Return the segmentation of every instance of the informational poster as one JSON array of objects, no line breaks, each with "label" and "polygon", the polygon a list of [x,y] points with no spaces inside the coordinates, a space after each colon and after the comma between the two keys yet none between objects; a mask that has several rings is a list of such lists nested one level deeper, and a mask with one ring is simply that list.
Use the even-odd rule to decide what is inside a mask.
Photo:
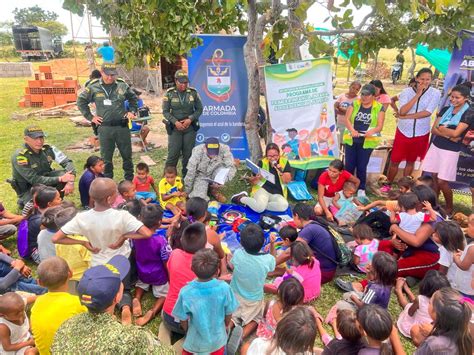
[{"label": "informational poster", "polygon": [[282,152],[289,160],[292,167],[305,170],[327,167],[330,161],[339,156],[333,99],[332,86],[331,58],[322,58],[265,66],[266,96],[271,124],[273,131],[273,141],[281,148]]},{"label": "informational poster", "polygon": [[199,35],[203,42],[201,46],[192,49],[188,57],[188,62],[190,85],[198,90],[203,104],[203,113],[200,118],[200,129],[197,135],[196,144],[200,144],[210,137],[217,137],[221,143],[229,145],[235,159],[244,160],[249,157],[249,153],[244,124],[245,115],[247,110],[248,90],[248,84],[247,73],[243,53],[243,47],[246,42],[246,36],[214,35]]}]

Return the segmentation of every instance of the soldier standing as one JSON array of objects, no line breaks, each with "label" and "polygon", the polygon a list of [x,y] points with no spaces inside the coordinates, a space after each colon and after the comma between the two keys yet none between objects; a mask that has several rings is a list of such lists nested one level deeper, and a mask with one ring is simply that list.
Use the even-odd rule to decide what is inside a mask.
[{"label": "soldier standing", "polygon": [[183,177],[186,175],[188,162],[195,144],[196,135],[199,128],[199,118],[203,110],[202,102],[196,89],[188,86],[189,80],[187,74],[182,70],[178,70],[175,74],[176,87],[168,90],[163,99],[163,114],[166,120],[166,125],[168,136],[168,154],[166,166],[172,166],[176,167],[181,154],[182,156],[182,169]]},{"label": "soldier standing", "polygon": [[[11,159],[13,176],[11,184],[19,198],[18,203],[21,208],[32,198],[30,191],[32,186],[36,184],[42,184],[55,187],[63,194],[67,195],[74,191],[75,169],[71,160],[63,153],[56,148],[50,145],[44,144],[44,132],[39,126],[29,126],[24,131],[24,147],[15,151]],[[53,170],[51,166],[54,160],[66,170]]]},{"label": "soldier standing", "polygon": [[[102,77],[99,79],[92,80],[78,98],[77,103],[79,109],[85,118],[98,126],[98,132],[101,156],[104,159],[105,165],[104,177],[113,178],[113,154],[116,146],[118,149],[123,161],[124,178],[127,180],[133,180],[134,174],[132,155],[131,137],[128,125],[129,119],[135,118],[135,114],[138,109],[138,100],[133,90],[125,83],[123,79],[117,78],[117,72],[115,64],[104,64],[101,71]],[[88,106],[93,102],[96,104],[96,115],[94,116]],[[130,112],[126,112],[124,103],[128,99]]]}]

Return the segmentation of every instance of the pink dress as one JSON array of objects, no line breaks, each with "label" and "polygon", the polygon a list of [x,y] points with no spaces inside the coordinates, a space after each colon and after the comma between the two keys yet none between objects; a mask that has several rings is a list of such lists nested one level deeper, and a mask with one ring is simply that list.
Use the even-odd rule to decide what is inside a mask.
[{"label": "pink dress", "polygon": [[430,300],[428,297],[421,295],[417,296],[419,305],[418,309],[412,317],[408,313],[409,308],[411,307],[413,303],[408,303],[401,313],[398,319],[397,324],[399,331],[406,337],[411,338],[410,333],[411,328],[416,324],[429,323],[433,321],[428,312],[428,308]]},{"label": "pink dress", "polygon": [[276,329],[277,322],[273,315],[273,306],[278,302],[275,300],[271,300],[268,305],[267,311],[264,317],[260,321],[257,328],[256,335],[260,338],[266,339],[268,340],[272,339]]},{"label": "pink dress", "polygon": [[304,265],[300,265],[296,267],[292,267],[291,269],[293,272],[291,274],[287,272],[281,277],[275,279],[274,285],[278,288],[281,283],[287,278],[291,276],[295,277],[303,285],[304,291],[304,303],[310,302],[319,297],[321,288],[321,277],[320,264],[318,260],[313,257],[314,263],[312,269],[308,264]]}]

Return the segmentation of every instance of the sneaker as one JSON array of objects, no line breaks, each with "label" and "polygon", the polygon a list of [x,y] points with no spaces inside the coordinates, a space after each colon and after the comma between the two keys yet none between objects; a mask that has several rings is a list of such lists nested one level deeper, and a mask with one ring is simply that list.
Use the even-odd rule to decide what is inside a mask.
[{"label": "sneaker", "polygon": [[243,330],[242,326],[236,325],[235,326],[230,333],[229,336],[227,344],[227,352],[225,352],[229,355],[233,355],[236,354],[242,340]]},{"label": "sneaker", "polygon": [[338,288],[339,287],[342,290],[346,292],[350,292],[355,290],[354,289],[351,282],[342,280],[343,279],[338,278],[334,280],[334,282]]},{"label": "sneaker", "polygon": [[366,193],[365,190],[363,190],[359,189],[357,195],[359,197],[366,197]]},{"label": "sneaker", "polygon": [[231,203],[238,205],[242,205],[241,200],[244,197],[248,197],[248,193],[245,191],[241,192],[237,194],[234,194],[231,198]]}]

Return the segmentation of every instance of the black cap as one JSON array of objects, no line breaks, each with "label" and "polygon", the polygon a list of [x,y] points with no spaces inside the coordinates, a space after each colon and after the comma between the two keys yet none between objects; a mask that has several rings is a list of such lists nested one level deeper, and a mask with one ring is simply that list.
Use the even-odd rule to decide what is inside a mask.
[{"label": "black cap", "polygon": [[178,82],[182,83],[186,83],[190,81],[189,80],[187,73],[183,70],[177,70],[175,74],[175,78]]},{"label": "black cap", "polygon": [[217,156],[219,153],[220,144],[218,139],[214,137],[209,137],[205,142],[207,153],[210,156]]},{"label": "black cap", "polygon": [[45,135],[42,129],[38,126],[30,126],[24,129],[24,135],[34,139],[41,137],[44,137]]},{"label": "black cap", "polygon": [[107,63],[102,65],[102,71],[107,75],[118,75],[117,68],[115,64],[114,64]]}]

